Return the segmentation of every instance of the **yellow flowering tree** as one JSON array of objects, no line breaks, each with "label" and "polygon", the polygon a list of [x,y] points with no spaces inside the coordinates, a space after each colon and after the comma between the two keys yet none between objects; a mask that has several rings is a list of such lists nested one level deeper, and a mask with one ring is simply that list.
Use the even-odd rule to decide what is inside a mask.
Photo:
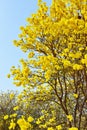
[{"label": "yellow flowering tree", "polygon": [[[29,55],[27,59],[21,59],[20,62],[21,66],[17,68],[14,65],[11,69],[11,74],[7,76],[10,77],[8,78],[13,77],[14,83],[17,86],[22,86],[26,89],[28,88],[32,90],[33,88],[33,93],[39,89],[41,95],[44,92],[40,89],[41,87],[42,86],[48,90],[45,91],[49,91],[51,95],[51,92],[53,92],[55,99],[56,102],[61,108],[65,122],[64,127],[66,129],[68,128],[73,129],[75,128],[79,130],[83,129],[87,129],[87,125],[85,120],[87,120],[86,113],[87,115],[87,110],[86,112],[87,106],[87,1],[85,0],[71,0],[73,1],[67,0],[52,0],[51,6],[47,6],[46,3],[41,0],[39,0],[38,3],[38,7],[39,7],[36,13],[32,14],[32,16],[28,18],[27,19],[27,24],[25,27],[21,26],[20,28],[21,30],[21,34],[17,35],[19,36],[19,40],[14,40],[14,45],[18,47],[24,52]],[[54,128],[50,126],[47,128],[49,129],[49,130]],[[37,95],[38,100],[42,97]],[[46,100],[43,97],[42,100]],[[50,92],[50,88],[53,90],[51,91]],[[57,125],[57,120],[55,122]]]}]

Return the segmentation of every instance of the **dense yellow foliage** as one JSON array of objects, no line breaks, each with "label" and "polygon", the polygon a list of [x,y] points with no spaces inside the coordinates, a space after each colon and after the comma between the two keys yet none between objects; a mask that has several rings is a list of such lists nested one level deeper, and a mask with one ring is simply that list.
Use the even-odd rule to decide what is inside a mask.
[{"label": "dense yellow foliage", "polygon": [[[51,118],[49,116],[49,112],[45,113],[36,120],[36,124],[39,125],[39,129],[52,130],[61,130],[65,128],[71,130],[77,130],[81,128],[85,130],[85,126],[81,119],[82,118],[86,119],[85,115],[86,110],[87,106],[86,102],[87,98],[87,0],[52,0],[52,4],[48,7],[45,2],[42,2],[42,0],[38,0],[38,8],[37,12],[30,17],[25,20],[27,20],[27,24],[25,27],[21,26],[21,34],[19,34],[19,40],[14,40],[14,45],[18,47],[24,52],[28,55],[27,60],[22,59],[20,60],[21,66],[17,68],[13,66],[11,69],[11,74],[8,75],[8,79],[13,76],[14,84],[17,86],[24,86],[25,90],[29,89],[30,93],[30,97],[27,100],[31,101],[35,98],[36,101],[45,101],[52,98],[51,91],[53,94],[55,99],[53,100],[62,108],[65,124],[58,124],[54,113]],[[17,121],[17,122],[22,130],[26,130],[29,128],[33,129],[30,119],[34,121],[32,118],[28,118],[28,122],[23,117]],[[22,96],[28,93],[24,92],[18,96],[20,101]],[[10,128],[15,126],[12,120]],[[84,107],[84,114],[83,115],[83,109]],[[36,95],[33,95],[35,91]],[[14,110],[18,110],[15,107]],[[9,96],[12,98],[12,95]],[[25,98],[24,102],[26,102]]]}]

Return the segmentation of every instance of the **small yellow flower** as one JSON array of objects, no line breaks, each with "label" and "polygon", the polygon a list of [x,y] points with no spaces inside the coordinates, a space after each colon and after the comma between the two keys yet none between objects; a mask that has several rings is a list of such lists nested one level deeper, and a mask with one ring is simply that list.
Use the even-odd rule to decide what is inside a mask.
[{"label": "small yellow flower", "polygon": [[20,107],[16,106],[12,109],[15,111],[19,109],[19,108]]},{"label": "small yellow flower", "polygon": [[20,30],[24,30],[24,27],[22,26],[20,26]]},{"label": "small yellow flower", "polygon": [[22,130],[27,130],[27,129],[32,127],[30,123],[28,122],[22,117],[23,118],[18,119],[17,123],[21,129]]},{"label": "small yellow flower", "polygon": [[38,119],[36,122],[36,124],[40,124],[42,122]]},{"label": "small yellow flower", "polygon": [[10,95],[10,99],[13,99],[14,95],[14,93],[11,93]]},{"label": "small yellow flower", "polygon": [[53,127],[50,127],[46,130],[54,130]]},{"label": "small yellow flower", "polygon": [[7,120],[9,116],[7,115],[5,115],[4,118],[4,120]]},{"label": "small yellow flower", "polygon": [[74,64],[73,67],[74,70],[79,70],[83,69],[83,66],[78,64]]},{"label": "small yellow flower", "polygon": [[10,78],[10,74],[9,75],[8,73],[7,78]]},{"label": "small yellow flower", "polygon": [[28,118],[28,122],[32,122],[34,120],[33,117],[29,116]]},{"label": "small yellow flower", "polygon": [[13,116],[11,117],[16,117],[17,115],[17,113],[15,113],[11,115]]},{"label": "small yellow flower", "polygon": [[56,129],[58,130],[62,130],[62,126],[61,125],[57,125],[59,126],[56,126]]},{"label": "small yellow flower", "polygon": [[78,98],[78,94],[74,93],[73,96],[76,98]]},{"label": "small yellow flower", "polygon": [[14,130],[16,125],[13,121],[12,119],[9,127],[9,130],[12,129]]},{"label": "small yellow flower", "polygon": [[71,66],[71,65],[70,61],[66,60],[63,60],[63,64],[65,68],[66,68],[70,66]]},{"label": "small yellow flower", "polygon": [[76,127],[73,127],[69,128],[69,130],[78,130],[78,128]]},{"label": "small yellow flower", "polygon": [[72,115],[67,115],[68,120],[70,121],[74,120],[73,119]]},{"label": "small yellow flower", "polygon": [[28,55],[28,58],[32,58],[34,56],[34,52],[30,52]]}]

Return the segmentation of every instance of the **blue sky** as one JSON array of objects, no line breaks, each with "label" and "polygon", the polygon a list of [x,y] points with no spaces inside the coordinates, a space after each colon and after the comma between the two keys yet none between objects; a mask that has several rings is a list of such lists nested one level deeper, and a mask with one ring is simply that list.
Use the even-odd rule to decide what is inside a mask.
[{"label": "blue sky", "polygon": [[[11,83],[13,82],[12,80],[7,78],[6,76],[10,71],[11,66],[15,65],[16,67],[19,63],[19,59],[23,57],[26,57],[26,54],[21,51],[20,49],[15,47],[12,42],[13,40],[18,38],[18,34],[20,33],[19,27],[23,25],[24,27],[26,24],[26,18],[36,11],[37,9],[37,0],[0,0],[0,90],[5,91],[10,89],[13,90],[20,90],[20,88],[16,87]],[[51,2],[51,0],[45,0],[49,5]]]}]

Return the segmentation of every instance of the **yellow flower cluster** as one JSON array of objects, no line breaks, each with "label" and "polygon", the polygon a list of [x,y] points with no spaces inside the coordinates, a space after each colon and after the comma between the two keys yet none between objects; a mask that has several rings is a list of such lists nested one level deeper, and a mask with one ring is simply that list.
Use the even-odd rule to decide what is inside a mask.
[{"label": "yellow flower cluster", "polygon": [[78,94],[74,93],[73,96],[76,98],[78,98]]},{"label": "yellow flower cluster", "polygon": [[74,120],[73,119],[72,115],[67,115],[68,120],[70,121]]},{"label": "yellow flower cluster", "polygon": [[54,128],[52,127],[48,127],[48,129],[46,130],[54,130]]},{"label": "yellow flower cluster", "polygon": [[10,95],[10,99],[13,99],[14,97],[14,93],[11,93]]},{"label": "yellow flower cluster", "polygon": [[62,126],[61,125],[57,125],[59,126],[56,126],[56,129],[58,130],[62,130]]},{"label": "yellow flower cluster", "polygon": [[78,130],[78,128],[76,127],[73,127],[69,128],[69,130]]},{"label": "yellow flower cluster", "polygon": [[9,128],[9,130],[13,129],[14,130],[15,130],[15,127],[16,125],[13,120],[11,120]]},{"label": "yellow flower cluster", "polygon": [[30,123],[33,122],[34,118],[33,120],[33,117],[29,116],[27,120],[27,122],[24,118],[24,117],[21,118],[17,120],[17,123],[21,129],[22,130],[27,130],[29,127],[31,130],[32,126]]},{"label": "yellow flower cluster", "polygon": [[9,116],[7,115],[5,115],[4,118],[4,120],[7,120]]},{"label": "yellow flower cluster", "polygon": [[12,109],[15,111],[19,109],[19,106],[16,106]]}]

